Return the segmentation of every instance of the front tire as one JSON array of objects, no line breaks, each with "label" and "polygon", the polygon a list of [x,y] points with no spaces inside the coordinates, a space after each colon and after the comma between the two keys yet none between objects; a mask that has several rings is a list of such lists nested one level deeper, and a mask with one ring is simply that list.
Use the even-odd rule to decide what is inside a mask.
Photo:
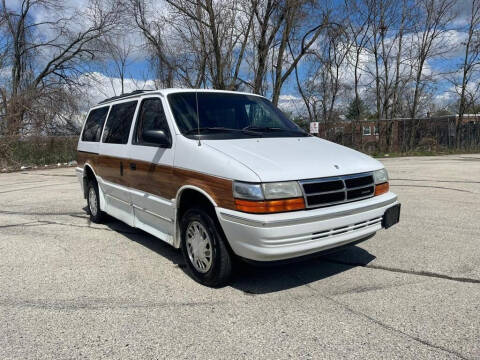
[{"label": "front tire", "polygon": [[203,209],[199,208],[193,208],[186,211],[181,220],[181,248],[183,256],[191,275],[197,282],[210,287],[218,287],[226,284],[231,276],[232,270],[232,261],[230,253],[226,246],[223,234],[218,224],[210,214]]},{"label": "front tire", "polygon": [[100,207],[99,192],[97,183],[93,181],[89,181],[87,187],[87,200],[88,208],[90,216],[90,220],[95,223],[101,223],[104,217],[104,213],[101,211]]}]

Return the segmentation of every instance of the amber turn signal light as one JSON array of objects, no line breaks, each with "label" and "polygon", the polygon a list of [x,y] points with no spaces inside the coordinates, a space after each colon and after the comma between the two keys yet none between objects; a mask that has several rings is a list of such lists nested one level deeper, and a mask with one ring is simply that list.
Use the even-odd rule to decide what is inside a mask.
[{"label": "amber turn signal light", "polygon": [[387,193],[389,190],[389,184],[388,182],[384,182],[386,183],[379,184],[375,186],[375,196],[381,195]]},{"label": "amber turn signal light", "polygon": [[235,199],[236,209],[243,212],[252,213],[274,213],[290,211],[299,210],[305,209],[305,204],[303,196],[298,198],[293,198],[280,200],[260,201],[254,201]]}]

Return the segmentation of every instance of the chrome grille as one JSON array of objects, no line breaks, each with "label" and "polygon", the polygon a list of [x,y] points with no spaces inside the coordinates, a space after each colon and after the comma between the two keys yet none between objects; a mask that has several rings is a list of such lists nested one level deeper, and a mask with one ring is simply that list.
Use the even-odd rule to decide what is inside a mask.
[{"label": "chrome grille", "polygon": [[374,179],[372,173],[363,173],[359,174],[349,175],[334,177],[305,180],[299,181],[302,187],[307,208],[314,208],[327,206],[349,202],[365,199],[373,196],[375,191]]}]

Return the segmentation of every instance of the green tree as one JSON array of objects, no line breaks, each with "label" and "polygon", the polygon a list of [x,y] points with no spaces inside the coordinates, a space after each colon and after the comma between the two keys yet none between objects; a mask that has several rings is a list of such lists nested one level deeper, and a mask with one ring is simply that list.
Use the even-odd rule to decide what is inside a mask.
[{"label": "green tree", "polygon": [[363,117],[364,117],[368,116],[368,112],[366,107],[362,100],[359,97],[358,101],[357,99],[353,99],[353,100],[348,107],[347,111],[346,118],[350,120],[359,120]]}]

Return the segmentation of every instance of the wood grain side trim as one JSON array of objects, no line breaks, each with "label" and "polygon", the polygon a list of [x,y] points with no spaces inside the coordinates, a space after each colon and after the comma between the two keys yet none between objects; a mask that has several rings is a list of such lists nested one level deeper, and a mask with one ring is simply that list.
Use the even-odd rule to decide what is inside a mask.
[{"label": "wood grain side trim", "polygon": [[88,160],[94,159],[99,155],[96,153],[94,153],[82,151],[77,151],[77,164],[78,166],[83,168]]},{"label": "wood grain side trim", "polygon": [[122,168],[125,170],[129,161],[129,159],[120,158],[81,151],[77,151],[77,160],[78,166],[84,167],[88,163],[93,169],[96,175],[101,177],[106,180],[124,186],[129,186],[127,176],[126,178],[124,170],[122,176]]},{"label": "wood grain side trim", "polygon": [[103,155],[98,155],[96,159],[95,169],[97,175],[108,181],[124,186],[129,187],[128,171],[127,171],[129,159],[115,157]]},{"label": "wood grain side trim", "polygon": [[134,160],[129,160],[137,165],[135,171],[129,170],[129,181],[130,187],[156,195],[169,199],[175,198],[179,189],[184,186],[189,185],[197,187],[206,192],[215,201],[218,206],[230,209],[234,209],[235,207],[232,190],[232,180],[226,179],[189,170],[181,169],[169,166],[154,164],[142,161]]},{"label": "wood grain side trim", "polygon": [[[232,180],[222,178],[215,176],[204,174],[199,172],[146,162],[133,159],[126,159],[78,151],[77,156],[78,166],[82,167],[87,163],[91,166],[97,175],[108,181],[156,195],[168,199],[174,199],[179,189],[184,186],[188,185],[197,187],[205,191],[215,201],[218,206],[229,209],[235,209],[235,205],[232,190]],[[130,168],[130,163],[136,163],[136,171]],[[123,165],[123,176],[120,170],[121,164]]]}]

